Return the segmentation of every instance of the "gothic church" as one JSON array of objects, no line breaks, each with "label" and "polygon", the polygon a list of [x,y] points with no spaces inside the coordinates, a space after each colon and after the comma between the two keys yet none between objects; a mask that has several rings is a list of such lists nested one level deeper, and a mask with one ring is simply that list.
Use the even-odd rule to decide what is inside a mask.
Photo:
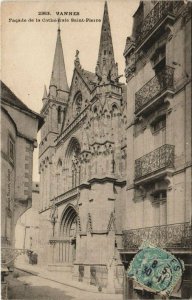
[{"label": "gothic church", "polygon": [[43,105],[41,113],[45,121],[41,131],[41,140],[39,150],[40,193],[41,205],[40,209],[41,225],[41,232],[39,256],[40,263],[48,265],[49,270],[68,272],[74,279],[95,285],[101,289],[105,288],[118,292],[122,292],[123,270],[118,251],[121,247],[122,231],[122,212],[125,208],[123,201],[125,197],[126,179],[126,106],[126,85],[119,82],[118,66],[115,61],[107,3],[105,3],[101,32],[98,58],[94,73],[83,69],[80,62],[78,49],[74,63],[74,70],[71,84],[69,88],[67,80],[60,32],[58,28],[56,47],[49,89],[49,92],[45,89],[42,101]]}]

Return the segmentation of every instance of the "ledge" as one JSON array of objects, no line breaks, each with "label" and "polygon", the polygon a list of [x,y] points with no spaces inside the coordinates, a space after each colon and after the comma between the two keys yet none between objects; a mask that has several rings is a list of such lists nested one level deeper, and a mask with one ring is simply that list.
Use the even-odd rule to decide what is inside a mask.
[{"label": "ledge", "polygon": [[110,177],[98,178],[95,177],[87,181],[91,184],[96,183],[101,183],[102,184],[106,182],[108,182],[113,183],[117,181],[117,179],[113,177]]},{"label": "ledge", "polygon": [[166,168],[164,169],[158,170],[154,172],[149,175],[147,175],[139,179],[135,180],[134,181],[134,186],[136,186],[144,184],[157,180],[157,179],[165,177],[166,175],[171,176],[173,175],[174,171],[174,169]]}]

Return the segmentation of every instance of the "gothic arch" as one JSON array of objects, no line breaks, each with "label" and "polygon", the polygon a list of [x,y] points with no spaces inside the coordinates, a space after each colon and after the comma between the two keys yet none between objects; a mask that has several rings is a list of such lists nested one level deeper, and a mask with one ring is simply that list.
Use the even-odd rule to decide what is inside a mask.
[{"label": "gothic arch", "polygon": [[98,118],[99,116],[99,108],[98,104],[94,104],[96,105],[92,106],[92,115],[94,118]]},{"label": "gothic arch", "polygon": [[115,116],[120,112],[119,107],[116,103],[113,103],[111,106],[111,110],[110,110],[112,115]]},{"label": "gothic arch", "polygon": [[74,115],[77,115],[81,112],[82,108],[82,94],[80,90],[78,91],[77,91],[73,99],[73,107]]},{"label": "gothic arch", "polygon": [[76,234],[77,230],[78,214],[76,209],[72,204],[68,204],[65,208],[61,216],[60,223],[59,233],[61,242],[59,245],[58,257],[58,261],[62,263],[73,264],[76,258]]},{"label": "gothic arch", "polygon": [[64,237],[65,238],[74,238],[76,234],[76,228],[77,216],[78,216],[76,208],[71,204],[68,204],[64,210],[61,217],[60,228],[60,236]]},{"label": "gothic arch", "polygon": [[60,157],[57,162],[57,167],[61,167],[62,165],[62,161]]},{"label": "gothic arch", "polygon": [[76,137],[72,137],[69,142],[66,150],[66,154],[65,155],[66,159],[69,159],[71,156],[74,149],[76,149],[78,153],[79,151],[80,153],[81,148],[80,144],[77,138]]}]

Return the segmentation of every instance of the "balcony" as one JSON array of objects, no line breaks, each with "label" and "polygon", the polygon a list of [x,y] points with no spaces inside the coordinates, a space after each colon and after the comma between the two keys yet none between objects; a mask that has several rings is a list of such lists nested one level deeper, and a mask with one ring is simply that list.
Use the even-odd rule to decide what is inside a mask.
[{"label": "balcony", "polygon": [[172,25],[174,21],[176,15],[181,5],[183,5],[183,1],[160,1],[156,3],[154,7],[144,19],[144,20],[140,22],[137,28],[136,33],[136,51],[137,51],[142,48],[148,46],[146,45],[150,43],[150,41],[154,39],[158,39],[158,37],[164,33],[167,24]]},{"label": "balcony", "polygon": [[174,68],[167,66],[144,85],[135,95],[135,113],[137,116],[148,111],[149,111],[159,104],[162,99],[167,95],[173,94],[174,92],[174,87],[173,89],[174,83]]},{"label": "balcony", "polygon": [[145,181],[147,176],[147,179],[151,179],[151,175],[155,176],[154,177],[158,176],[163,176],[166,171],[167,173],[167,168],[173,168],[174,166],[174,147],[175,146],[166,144],[145,155],[135,161],[135,183],[139,183],[144,179]]},{"label": "balcony", "polygon": [[1,263],[3,267],[10,266],[18,256],[23,254],[27,254],[28,250],[29,249],[20,249],[8,247],[1,247]]},{"label": "balcony", "polygon": [[136,229],[128,230],[123,231],[123,250],[138,250],[138,249],[144,241],[146,241],[156,246],[169,249],[188,249],[192,247],[192,228],[190,222],[180,223],[165,225],[150,227]]}]

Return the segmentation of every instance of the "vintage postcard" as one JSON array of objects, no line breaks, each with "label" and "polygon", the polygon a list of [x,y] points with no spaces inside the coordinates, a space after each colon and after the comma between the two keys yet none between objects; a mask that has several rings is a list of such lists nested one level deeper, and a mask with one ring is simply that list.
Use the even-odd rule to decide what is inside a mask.
[{"label": "vintage postcard", "polygon": [[192,2],[185,0],[170,1],[160,0],[95,0],[29,1],[5,1],[1,3],[1,203],[1,287],[2,299],[101,300],[158,299],[192,299],[191,283],[192,273],[191,259],[192,245],[192,114],[191,81],[192,58],[191,51],[191,28]]}]

